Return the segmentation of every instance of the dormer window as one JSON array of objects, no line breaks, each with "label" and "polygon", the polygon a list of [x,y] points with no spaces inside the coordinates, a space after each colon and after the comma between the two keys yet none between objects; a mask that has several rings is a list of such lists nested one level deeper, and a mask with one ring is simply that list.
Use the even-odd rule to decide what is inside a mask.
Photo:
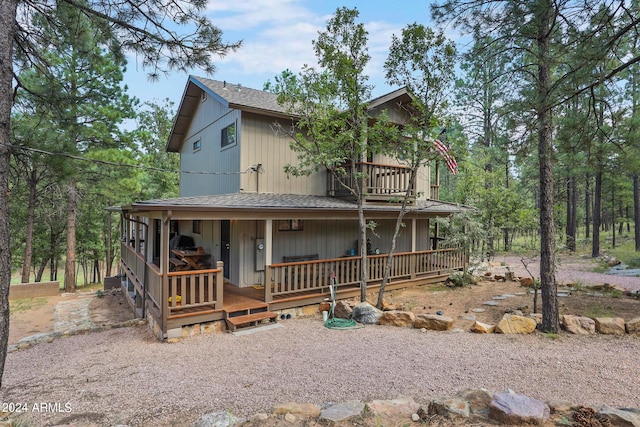
[{"label": "dormer window", "polygon": [[232,145],[236,143],[236,125],[237,124],[233,123],[222,129],[221,134],[221,148]]}]

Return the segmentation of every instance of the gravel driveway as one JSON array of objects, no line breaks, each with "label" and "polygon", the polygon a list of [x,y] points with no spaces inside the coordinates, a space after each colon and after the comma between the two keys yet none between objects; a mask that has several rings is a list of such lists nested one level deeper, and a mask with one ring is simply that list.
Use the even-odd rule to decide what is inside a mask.
[{"label": "gravel driveway", "polygon": [[[594,285],[607,283],[613,285],[618,285],[631,291],[636,290],[640,290],[640,277],[632,277],[592,272],[599,264],[592,258],[581,258],[574,256],[569,257],[561,255],[557,257],[556,276],[557,283],[575,283],[579,281],[584,284]],[[520,257],[512,256],[496,256],[493,263],[506,263],[517,276],[530,277],[525,269]],[[540,266],[539,261],[539,257],[531,258],[524,258],[530,272],[538,279],[540,275],[539,272]]]},{"label": "gravel driveway", "polygon": [[478,335],[467,332],[431,332],[393,327],[371,326],[349,331],[326,330],[319,319],[296,319],[281,322],[282,327],[245,336],[222,334],[196,336],[174,344],[156,342],[145,326],[119,329],[61,339],[8,354],[1,396],[2,402],[26,402],[30,412],[34,403],[59,403],[62,410],[69,404],[67,413],[28,413],[34,425],[93,422],[97,425],[187,425],[207,412],[227,410],[242,416],[267,411],[276,404],[289,401],[318,403],[411,396],[421,403],[433,398],[452,396],[464,388],[484,387],[493,393],[508,389],[543,400],[559,400],[588,405],[604,404],[640,408],[639,377],[640,337],[582,336],[563,335],[556,341],[539,334],[525,336],[503,335]]}]

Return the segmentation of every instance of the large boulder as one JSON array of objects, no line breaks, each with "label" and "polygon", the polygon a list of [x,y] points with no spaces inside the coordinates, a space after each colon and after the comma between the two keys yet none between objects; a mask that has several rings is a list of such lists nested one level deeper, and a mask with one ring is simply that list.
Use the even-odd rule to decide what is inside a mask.
[{"label": "large boulder", "polygon": [[620,427],[640,427],[640,410],[636,409],[621,409],[604,406],[599,410],[599,415],[610,423],[611,426]]},{"label": "large boulder", "polygon": [[614,335],[622,336],[625,335],[625,323],[623,318],[601,317],[603,318],[595,318],[595,327],[597,332],[601,334]]},{"label": "large boulder", "polygon": [[413,327],[415,316],[412,312],[408,311],[385,311],[379,321],[381,325],[393,326],[404,327]]},{"label": "large boulder", "polygon": [[505,314],[502,319],[496,327],[495,332],[503,334],[529,334],[536,330],[536,320],[518,315]]},{"label": "large boulder", "polygon": [[334,317],[339,318],[346,319],[350,319],[352,316],[353,311],[350,305],[345,301],[338,301],[335,306],[334,309]]},{"label": "large boulder", "polygon": [[336,423],[350,420],[351,419],[361,417],[366,405],[364,403],[357,401],[349,401],[333,405],[332,405],[322,410],[319,419],[334,422]]},{"label": "large boulder", "polygon": [[626,333],[636,335],[640,336],[640,317],[636,317],[626,323]]},{"label": "large boulder", "polygon": [[391,417],[400,416],[410,418],[412,414],[416,413],[421,406],[411,398],[405,397],[401,397],[390,400],[374,400],[368,403],[368,408],[371,413],[376,416]]},{"label": "large boulder", "polygon": [[592,319],[587,317],[570,315],[563,315],[563,325],[565,330],[570,333],[583,335],[594,334],[596,331],[595,321]]},{"label": "large boulder", "polygon": [[454,321],[452,318],[445,316],[430,314],[418,314],[415,319],[414,323],[414,327],[419,329],[423,329],[441,331],[451,330]]},{"label": "large boulder", "polygon": [[543,402],[526,396],[513,393],[499,393],[494,395],[489,410],[490,418],[503,424],[512,425],[526,425],[530,424],[539,425],[543,425],[549,417],[550,413],[549,406]]},{"label": "large boulder", "polygon": [[487,390],[482,388],[480,389],[468,389],[461,391],[456,396],[468,402],[470,409],[472,414],[479,414],[483,416],[487,416],[489,411],[489,407],[491,403],[493,395]]},{"label": "large boulder", "polygon": [[353,309],[352,318],[360,323],[367,324],[377,324],[382,316],[383,312],[365,301],[356,305]]}]

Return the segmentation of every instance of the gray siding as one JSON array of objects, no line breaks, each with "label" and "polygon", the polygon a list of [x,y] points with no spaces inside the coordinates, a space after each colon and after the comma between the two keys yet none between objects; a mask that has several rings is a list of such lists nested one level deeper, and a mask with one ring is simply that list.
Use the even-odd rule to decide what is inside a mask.
[{"label": "gray siding", "polygon": [[[200,104],[192,120],[188,134],[184,141],[180,150],[181,168],[182,172],[180,178],[180,196],[192,196],[234,193],[240,191],[240,150],[242,139],[240,111],[225,108],[211,97],[207,97],[205,101]],[[232,123],[236,123],[237,134],[235,144],[221,148],[221,130]],[[195,141],[200,141],[200,150],[194,150]],[[212,172],[214,170],[216,174],[196,172]]]},{"label": "gray siding", "polygon": [[[276,119],[245,112],[242,115],[242,126],[243,142],[241,158],[241,169],[246,170],[260,163],[263,168],[263,173],[252,173],[244,174],[241,179],[241,185],[242,191],[249,192],[322,195],[326,195],[326,176],[324,172],[314,173],[307,177],[287,177],[284,171],[285,164],[297,164],[297,153],[290,149],[290,140],[281,136],[276,135],[272,127]],[[287,121],[281,120],[282,127],[291,126]]]}]

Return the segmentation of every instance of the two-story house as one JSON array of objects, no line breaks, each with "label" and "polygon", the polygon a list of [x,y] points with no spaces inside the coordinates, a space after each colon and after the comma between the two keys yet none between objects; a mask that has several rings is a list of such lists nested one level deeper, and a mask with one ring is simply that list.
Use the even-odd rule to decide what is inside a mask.
[{"label": "two-story house", "polygon": [[[167,146],[167,151],[180,153],[180,198],[143,201],[122,207],[122,270],[123,284],[139,316],[148,316],[159,339],[180,335],[182,326],[215,322],[230,328],[292,313],[298,308],[319,303],[328,297],[329,284],[334,280],[341,298],[359,295],[361,260],[359,254],[357,205],[344,194],[325,170],[305,177],[287,177],[284,165],[297,163],[297,153],[290,148],[290,141],[274,132],[274,122],[289,127],[294,119],[277,103],[275,94],[224,82],[189,76]],[[432,219],[459,211],[459,206],[440,201],[438,195],[438,170],[425,167],[420,172],[402,233],[397,242],[389,288],[437,281],[465,265],[467,258],[462,250],[436,248],[437,236]],[[408,175],[406,168],[388,158],[369,158],[357,165],[366,175],[367,200],[365,206],[365,218],[378,224],[367,240],[369,288],[374,290],[381,282],[384,263],[400,207],[394,200],[406,190]],[[370,101],[369,106],[372,117],[384,110],[401,124],[404,116],[398,105],[412,102],[406,90],[401,89]]]}]

